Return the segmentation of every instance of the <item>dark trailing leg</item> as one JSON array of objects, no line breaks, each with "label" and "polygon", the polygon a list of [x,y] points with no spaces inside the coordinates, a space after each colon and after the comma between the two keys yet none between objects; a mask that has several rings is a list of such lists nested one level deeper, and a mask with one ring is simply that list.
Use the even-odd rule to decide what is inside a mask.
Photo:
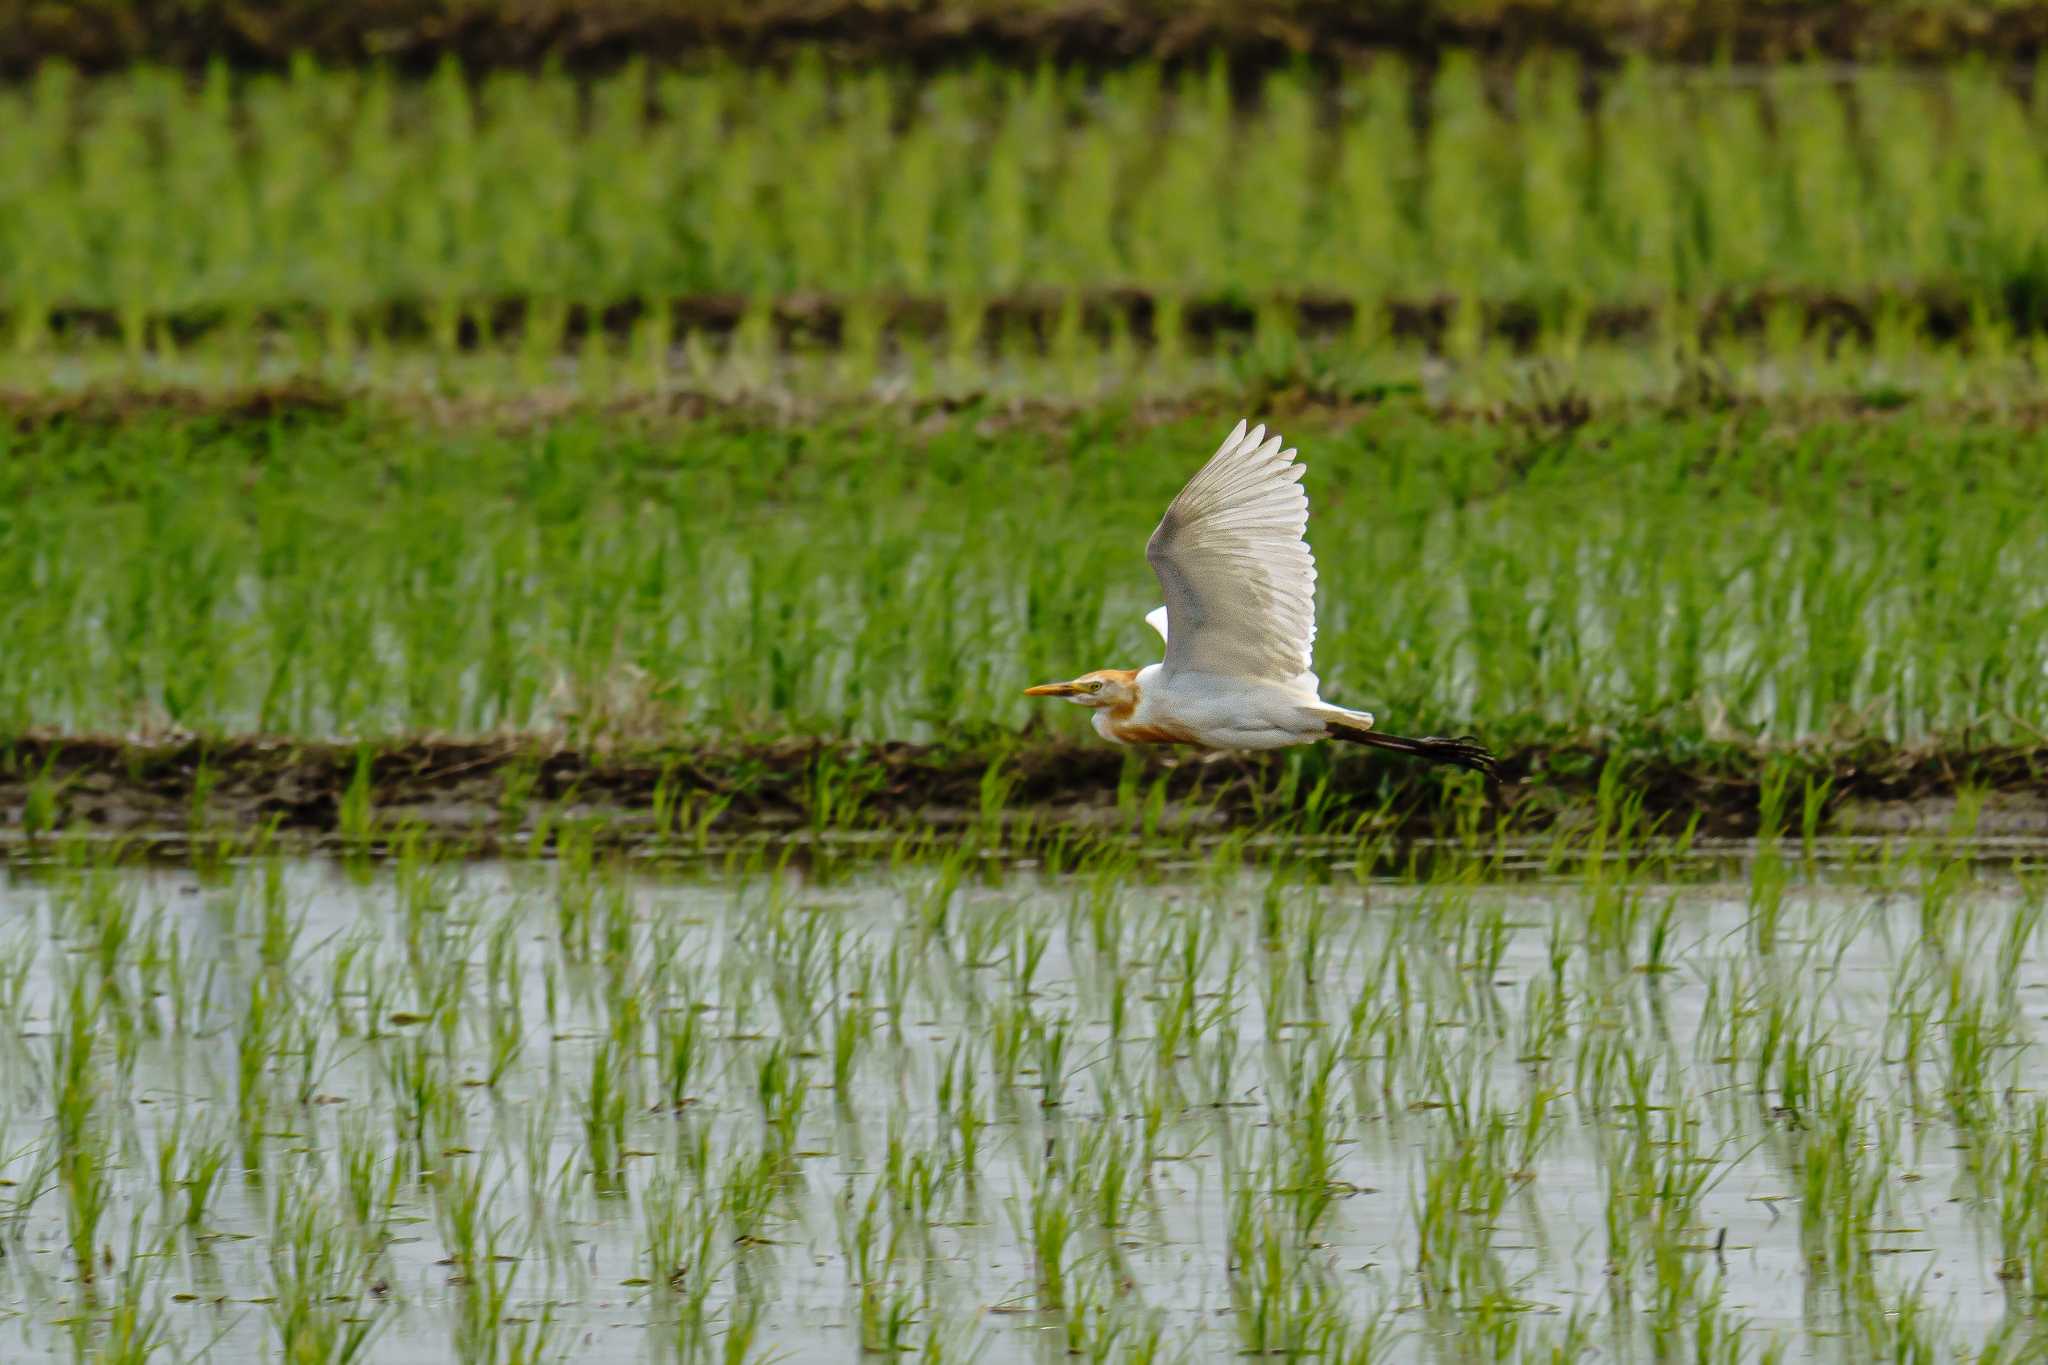
[{"label": "dark trailing leg", "polygon": [[1330,738],[1409,755],[1425,761],[1449,764],[1482,773],[1492,785],[1498,781],[1497,762],[1494,756],[1471,736],[1408,738],[1334,721],[1329,724]]}]

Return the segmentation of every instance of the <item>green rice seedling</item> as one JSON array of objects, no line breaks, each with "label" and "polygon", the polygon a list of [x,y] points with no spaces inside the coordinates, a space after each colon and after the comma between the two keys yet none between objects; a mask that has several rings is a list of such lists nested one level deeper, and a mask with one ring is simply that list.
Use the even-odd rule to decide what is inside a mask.
[{"label": "green rice seedling", "polygon": [[1060,1314],[1060,1324],[1066,1355],[1070,1358],[1098,1361],[1123,1358],[1118,1345],[1137,1325],[1122,1304],[1117,1303],[1109,1269],[1097,1263],[1077,1277],[1070,1306]]},{"label": "green rice seedling", "polygon": [[1811,1000],[1803,1006],[1787,998],[1786,988],[1774,984],[1764,989],[1753,1046],[1752,1089],[1761,1096],[1767,1096],[1766,1113],[1796,1125],[1802,1122],[1819,1077],[1824,1076],[1829,1054],[1826,1026],[1817,1019]]},{"label": "green rice seedling", "polygon": [[364,849],[375,836],[375,820],[370,750],[362,747],[358,753],[353,775],[339,802],[337,814],[339,835],[346,847]]},{"label": "green rice seedling", "polygon": [[[1021,934],[1016,905],[1003,904],[975,904],[973,913],[963,914],[959,922],[958,953],[960,964],[970,970],[987,970],[1010,964]],[[1068,938],[1074,938],[1071,924]]]},{"label": "green rice seedling", "polygon": [[39,946],[27,930],[19,930],[0,940],[0,1032],[11,1046],[24,1032],[32,997],[27,989],[38,964]]},{"label": "green rice seedling", "polygon": [[933,874],[917,892],[910,908],[920,947],[934,942],[945,944],[949,933],[949,923],[966,870],[966,850],[957,845],[954,850],[943,856]]},{"label": "green rice seedling", "polygon": [[1791,765],[1777,762],[1766,770],[1760,788],[1756,849],[1751,868],[1750,908],[1752,933],[1758,952],[1767,955],[1775,951],[1788,876],[1778,844],[1783,831],[1784,810],[1791,777]]},{"label": "green rice seedling", "polygon": [[1026,1002],[1014,1001],[993,1010],[990,1019],[990,1052],[992,1082],[998,1103],[1007,1102],[1009,1094],[1017,1085],[1027,1047],[1032,1037],[1035,1018]]},{"label": "green rice seedling", "polygon": [[381,1312],[365,1311],[367,1256],[329,1221],[317,1195],[291,1181],[280,1182],[271,1205],[270,1271],[273,1294],[267,1310],[280,1358],[290,1361],[316,1361],[339,1365],[367,1358],[371,1345],[389,1318]]},{"label": "green rice seedling", "polygon": [[168,1307],[160,1290],[149,1281],[150,1257],[156,1254],[142,1251],[145,1241],[139,1212],[131,1223],[128,1240],[131,1251],[114,1280],[102,1330],[91,1349],[91,1359],[103,1365],[138,1365],[161,1357],[172,1345]]},{"label": "green rice seedling", "polygon": [[611,988],[620,1001],[636,999],[629,982],[634,955],[635,919],[633,903],[625,888],[615,880],[609,878],[599,901],[600,930],[599,961],[608,975]]},{"label": "green rice seedling", "polygon": [[956,1165],[966,1180],[972,1183],[980,1167],[981,1135],[991,1122],[976,1093],[976,1078],[980,1073],[977,1055],[964,1040],[955,1044],[952,1053],[939,1071],[937,1105],[954,1145]]},{"label": "green rice seedling", "polygon": [[1641,957],[1636,969],[1652,976],[1676,970],[1670,955],[1673,923],[1677,910],[1678,899],[1675,894],[1664,898],[1660,908],[1646,929]]},{"label": "green rice seedling", "polygon": [[1337,1177],[1337,1145],[1343,1138],[1334,1121],[1334,1081],[1342,1047],[1323,1038],[1297,1043],[1287,1049],[1280,1085],[1281,1101],[1276,1116],[1288,1140],[1275,1194],[1293,1214],[1297,1234],[1307,1240],[1348,1185]]},{"label": "green rice seedling", "polygon": [[592,1049],[587,1084],[581,1096],[582,1125],[590,1179],[599,1198],[619,1198],[625,1196],[625,1155],[628,1149],[627,1129],[630,1100],[627,1070],[631,1060],[608,1036]]},{"label": "green rice seedling", "polygon": [[1201,1083],[1201,1101],[1213,1108],[1223,1108],[1238,1101],[1238,1066],[1243,1057],[1235,1015],[1220,1016],[1212,1028],[1199,1028],[1193,1058]]},{"label": "green rice seedling", "polygon": [[1497,1226],[1511,1189],[1507,1126],[1497,1114],[1473,1126],[1468,1136],[1441,1147],[1429,1164],[1430,1173],[1418,1198],[1415,1222],[1418,1236],[1417,1271],[1428,1300],[1473,1305],[1501,1298],[1508,1292],[1504,1271],[1490,1245],[1491,1229]]},{"label": "green rice seedling", "polygon": [[138,928],[138,909],[132,888],[123,887],[109,868],[88,868],[75,886],[77,894],[64,897],[61,905],[76,912],[79,922],[77,928],[96,968],[98,994],[104,1008],[119,1018],[128,1012],[128,992],[124,971]]},{"label": "green rice seedling", "polygon": [[487,975],[483,1027],[485,1050],[485,1065],[481,1083],[495,1090],[503,1083],[521,1055],[526,1042],[523,992],[524,974],[513,933],[516,924],[508,918],[492,934],[487,961]]},{"label": "green rice seedling", "polygon": [[765,1151],[736,1154],[728,1164],[721,1185],[723,1210],[732,1229],[734,1244],[744,1246],[766,1243],[770,1219],[775,1209],[788,1169],[785,1153]]},{"label": "green rice seedling", "polygon": [[756,1093],[761,1109],[769,1151],[786,1157],[795,1150],[810,1085],[802,1060],[778,1040],[769,1046],[759,1065],[756,1075]]},{"label": "green rice seedling", "polygon": [[247,1001],[235,1036],[235,1104],[243,1168],[249,1172],[262,1168],[262,1143],[269,1124],[276,1096],[270,1075],[274,1058],[282,1051],[285,1029],[290,1026],[289,1005],[278,997],[282,988],[263,976],[251,977]]},{"label": "green rice seedling", "polygon": [[1839,1069],[1829,1072],[1815,1099],[1812,1121],[1804,1128],[1798,1145],[1802,1246],[1811,1263],[1822,1269],[1847,1294],[1866,1297],[1872,1290],[1871,1230],[1876,1226],[1887,1164],[1881,1150],[1896,1140],[1878,1132],[1876,1160],[1867,1154],[1872,1145],[1866,1095],[1858,1079]]},{"label": "green rice seedling", "polygon": [[597,892],[595,865],[594,831],[587,825],[569,825],[563,827],[556,840],[557,868],[555,903],[558,940],[565,958],[573,962],[587,961],[591,954]]},{"label": "green rice seedling", "polygon": [[2021,893],[2011,907],[2005,929],[1999,937],[1995,952],[1995,979],[1999,1004],[2006,1015],[2016,1017],[2020,1011],[2017,996],[2021,970],[2032,945],[2038,940],[2044,912],[2048,910],[2048,899],[2044,899],[2041,886],[2030,881],[2022,881]]},{"label": "green rice seedling", "polygon": [[1240,1188],[1231,1201],[1229,1241],[1232,1324],[1243,1352],[1254,1355],[1306,1353],[1316,1347],[1333,1312],[1332,1291],[1326,1272],[1317,1262],[1303,1254],[1277,1221],[1266,1215],[1250,1188]]},{"label": "green rice seedling", "polygon": [[745,1295],[734,1298],[729,1308],[726,1329],[719,1342],[716,1358],[723,1365],[746,1365],[761,1358],[756,1348],[762,1330],[763,1306],[758,1299]]},{"label": "green rice seedling", "polygon": [[451,1159],[433,1171],[428,1187],[433,1192],[437,1225],[456,1283],[474,1283],[490,1256],[490,1247],[495,1244],[496,1230],[489,1220],[492,1193],[486,1189],[482,1163]]},{"label": "green rice seedling", "polygon": [[66,992],[62,1018],[53,1026],[51,1066],[55,1129],[53,1153],[55,1183],[63,1199],[66,1235],[75,1279],[89,1290],[95,1279],[101,1224],[113,1200],[114,1145],[108,1119],[102,1108],[103,1079],[96,1064],[95,1025],[101,1011],[100,1000],[80,974],[73,974]]},{"label": "green rice seedling", "polygon": [[[574,1201],[586,1179],[579,1153],[557,1156],[556,1137],[560,1126],[562,1097],[557,1087],[550,1084],[524,1114],[515,1134],[517,1165],[525,1183],[528,1208],[526,1224],[530,1239],[548,1255],[551,1264],[573,1262],[572,1246],[558,1212]],[[683,1135],[676,1145],[675,1156],[700,1187],[704,1184],[709,1157],[708,1141],[702,1131]]]},{"label": "green rice seedling", "polygon": [[[220,1189],[230,1151],[226,1136],[208,1131],[187,1132],[180,1117],[179,1124],[159,1149],[159,1186],[167,1202],[163,1215],[164,1225],[180,1227],[189,1236],[196,1237],[207,1231],[208,1214]],[[172,1189],[178,1190],[181,1196],[175,1209],[167,1206]]]},{"label": "green rice seedling", "polygon": [[1038,1171],[1026,1199],[1011,1202],[1011,1215],[1031,1259],[1035,1281],[1036,1304],[1044,1312],[1061,1312],[1069,1306],[1074,1270],[1074,1245],[1078,1228],[1062,1170],[1049,1166]]},{"label": "green rice seedling", "polygon": [[[521,828],[526,822],[540,774],[537,765],[526,762],[514,762],[503,769],[502,787],[497,802],[497,807],[501,829],[509,834]],[[657,832],[666,831],[666,822],[660,818],[665,791],[657,788]]]},{"label": "green rice seedling", "polygon": [[2044,1265],[2048,1260],[2048,1237],[2044,1237],[2042,1192],[2039,1174],[2044,1142],[2044,1116],[2039,1102],[2028,1102],[2010,1123],[1984,1136],[1972,1157],[1973,1174],[1996,1222],[2000,1252],[1997,1274],[2010,1293],[2037,1297]]},{"label": "green rice seedling", "polygon": [[[664,1102],[672,1112],[678,1112],[694,1098],[691,1092],[693,1083],[702,1073],[707,1060],[707,1046],[700,1007],[693,1002],[662,1008],[655,1017],[656,1044]],[[684,997],[687,1002],[694,993],[686,991]]]},{"label": "green rice seedling", "polygon": [[[463,1358],[490,1361],[497,1365],[538,1365],[561,1358],[561,1335],[552,1305],[543,1305],[537,1318],[507,1317],[502,1312],[509,1304],[514,1267],[494,1261],[487,1273],[491,1280],[490,1292],[464,1299],[481,1305],[464,1317],[456,1335],[457,1348],[471,1353]],[[496,1312],[498,1316],[482,1319],[485,1312]]]},{"label": "green rice seedling", "polygon": [[452,1340],[459,1358],[503,1365],[532,1365],[557,1357],[556,1330],[552,1304],[543,1307],[538,1318],[511,1317],[511,1297],[521,1256],[504,1250],[501,1227],[483,1228],[482,1241],[466,1263],[458,1252],[458,1270],[451,1280],[459,1286]]},{"label": "green rice seedling", "polygon": [[367,994],[367,989],[358,989],[355,982],[359,962],[366,964],[365,976],[373,975],[367,970],[367,959],[374,950],[377,936],[367,928],[359,928],[337,941],[326,968],[328,1013],[342,1037],[351,1037],[366,1033],[375,1035],[377,1016],[372,1005],[354,1006],[351,1002]]},{"label": "green rice seedling", "polygon": [[[1539,1066],[1553,1061],[1559,1054],[1569,1034],[1570,1026],[1566,998],[1555,982],[1538,977],[1532,978],[1525,989],[1523,1004],[1519,1014],[1521,1029],[1515,1060],[1524,1065]],[[1362,1027],[1362,1022],[1354,1017],[1354,1031]],[[1713,1018],[1711,1010],[1702,1012],[1709,1018]]]},{"label": "green rice seedling", "polygon": [[59,755],[58,750],[53,747],[38,770],[27,783],[20,817],[22,830],[31,842],[54,830],[60,814],[63,781],[52,774]]},{"label": "green rice seedling", "polygon": [[1960,894],[1970,875],[1967,863],[1952,858],[1928,869],[1920,884],[1917,909],[1922,940],[1937,951],[1946,945],[1953,923],[1953,916],[1961,900]]},{"label": "green rice seedling", "polygon": [[673,1295],[673,1307],[679,1316],[703,1323],[709,1292],[716,1279],[715,1253],[717,1226],[704,1202],[671,1172],[660,1172],[650,1181],[642,1208],[643,1228],[649,1282]]},{"label": "green rice seedling", "polygon": [[1800,828],[1801,847],[1807,881],[1814,881],[1817,875],[1816,857],[1819,832],[1834,785],[1834,777],[1809,774],[1803,781]]},{"label": "green rice seedling", "polygon": [[314,1104],[327,1080],[338,1064],[336,1048],[323,1020],[307,1010],[294,1011],[289,1021],[284,1056],[294,1062],[296,1072],[290,1092],[291,1103],[303,1110]]},{"label": "green rice seedling", "polygon": [[1959,972],[1951,976],[1949,1004],[1941,1023],[1946,1047],[1943,1089],[1953,1123],[1967,1136],[1990,1122],[2009,1084],[2014,1040],[2011,1020],[1980,999],[1963,1000],[1964,983]]},{"label": "green rice seedling", "polygon": [[344,1212],[365,1250],[374,1256],[383,1250],[406,1181],[407,1165],[397,1154],[385,1152],[366,1116],[348,1115],[337,1131],[337,1160]]},{"label": "green rice seedling", "polygon": [[900,1225],[883,1211],[880,1187],[871,1190],[857,1216],[842,1212],[842,1255],[851,1278],[861,1352],[894,1356],[911,1350],[911,1330],[916,1322],[914,1300],[906,1288],[893,1282],[890,1272],[898,1257]]},{"label": "green rice seedling", "polygon": [[[1143,1169],[1139,1154],[1120,1129],[1105,1123],[1089,1123],[1085,1128],[1066,1132],[1066,1146],[1059,1155],[1066,1170],[1089,1173],[1080,1197],[1085,1198],[1097,1226],[1108,1233],[1126,1226],[1142,1195]],[[1077,1199],[1074,1211],[1081,1212],[1081,1202]]]},{"label": "green rice seedling", "polygon": [[843,1001],[835,1007],[835,1027],[833,1032],[832,1083],[836,1101],[847,1114],[853,1113],[856,1073],[862,1048],[872,1040],[874,1033],[873,1010],[862,1000]]},{"label": "green rice seedling", "polygon": [[391,1118],[396,1139],[410,1147],[419,1170],[432,1170],[438,1149],[454,1143],[463,1126],[459,1094],[447,1073],[445,1059],[437,1053],[429,1036],[414,1034],[378,1051],[381,1082],[392,1103]]},{"label": "green rice seedling", "polygon": [[837,964],[844,956],[844,929],[815,913],[800,913],[774,924],[764,951],[769,964],[768,985],[779,1018],[784,1039],[798,1049],[807,1049],[828,1007],[818,1002],[830,1000],[834,993]]},{"label": "green rice seedling", "polygon": [[1052,1109],[1063,1104],[1070,1066],[1070,1051],[1072,1040],[1071,1022],[1064,1014],[1042,1019],[1034,1014],[1030,1016],[1028,1027],[1031,1048],[1036,1060],[1041,1108]]},{"label": "green rice seedling", "polygon": [[821,834],[834,829],[850,828],[866,822],[863,807],[865,801],[879,786],[882,780],[880,772],[856,758],[844,759],[822,751],[812,764],[805,803],[813,833]]},{"label": "green rice seedling", "polygon": [[1915,1360],[1939,1359],[1947,1346],[1946,1313],[1930,1305],[1920,1285],[1902,1286],[1895,1294],[1875,1293],[1855,1305],[1853,1311],[1843,1316],[1850,1318],[1856,1347],[1896,1359]]}]

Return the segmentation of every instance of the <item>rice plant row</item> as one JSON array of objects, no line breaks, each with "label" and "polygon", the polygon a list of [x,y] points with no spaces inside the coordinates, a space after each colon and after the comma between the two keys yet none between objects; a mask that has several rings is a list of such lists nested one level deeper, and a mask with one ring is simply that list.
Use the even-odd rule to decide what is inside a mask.
[{"label": "rice plant row", "polygon": [[1107,74],[970,68],[923,79],[892,71],[838,72],[811,58],[784,70],[627,71],[597,80],[499,74],[471,81],[451,66],[425,81],[301,64],[284,76],[190,78],[154,69],[87,81],[56,65],[0,94],[0,308],[14,342],[31,349],[87,314],[134,347],[171,343],[178,329],[248,330],[291,314],[342,343],[376,339],[397,312],[424,341],[447,349],[491,334],[507,300],[545,345],[593,310],[626,309],[666,344],[676,299],[733,299],[741,330],[812,296],[834,300],[835,328],[856,344],[903,299],[921,300],[958,340],[978,337],[1002,300],[1143,291],[1161,337],[1181,335],[1187,309],[1222,300],[1254,310],[1322,297],[1352,304],[1361,330],[1383,325],[1388,300],[1445,301],[1451,338],[1482,323],[1480,305],[1515,304],[1568,338],[1600,309],[1647,309],[1681,318],[1722,301],[1788,293],[1859,300],[1882,321],[1891,300],[1945,299],[1957,313],[2039,324],[2048,290],[2039,226],[2048,214],[2048,81],[2016,85],[1990,68],[1675,70],[1638,64],[1596,81],[1565,56],[1533,56],[1510,70],[1456,54],[1428,72],[1388,57],[1335,81],[1285,70],[1246,96],[1218,69],[1170,74],[1148,65]]},{"label": "rice plant row", "polygon": [[[0,435],[0,728],[127,732],[140,726],[342,737],[582,729],[685,739],[764,734],[959,742],[1079,719],[1033,712],[1019,691],[1082,658],[1140,665],[1158,655],[1142,616],[1158,602],[1140,547],[1162,504],[1218,434],[1208,417],[1146,429],[1098,417],[1059,431],[981,431],[970,423],[740,430],[718,420],[643,430],[579,419],[518,433],[393,427],[355,413],[260,425],[172,421]],[[2048,708],[2048,563],[2037,434],[1999,422],[1926,423],[1917,416],[1794,425],[1769,412],[1596,420],[1574,431],[1460,422],[1390,406],[1355,428],[1290,430],[1307,455],[1321,598],[1316,667],[1330,690],[1426,733],[1480,732],[1496,742],[1594,733],[1655,734],[1681,754],[1698,739],[2036,740]]]}]

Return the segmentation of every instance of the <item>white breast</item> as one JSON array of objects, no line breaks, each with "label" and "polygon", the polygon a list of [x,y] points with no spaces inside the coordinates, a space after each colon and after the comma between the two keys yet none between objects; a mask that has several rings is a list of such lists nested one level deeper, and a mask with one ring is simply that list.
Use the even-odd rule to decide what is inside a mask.
[{"label": "white breast", "polygon": [[[1167,674],[1155,663],[1137,674],[1141,698],[1128,724],[1134,729],[1183,732],[1206,747],[1226,749],[1271,749],[1325,738],[1328,723],[1316,713],[1323,709],[1312,687],[1194,673]],[[1097,732],[1116,739],[1108,727],[1115,724],[1103,712],[1096,715]]]}]

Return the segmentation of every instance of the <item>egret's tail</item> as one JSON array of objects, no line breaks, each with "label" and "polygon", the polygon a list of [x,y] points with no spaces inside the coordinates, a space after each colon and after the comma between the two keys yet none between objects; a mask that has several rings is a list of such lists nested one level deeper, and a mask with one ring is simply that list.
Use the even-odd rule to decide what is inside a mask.
[{"label": "egret's tail", "polygon": [[1450,738],[1438,737],[1409,738],[1377,732],[1365,724],[1346,719],[1330,718],[1327,723],[1329,737],[1334,739],[1406,754],[1429,762],[1446,763],[1482,773],[1491,785],[1498,782],[1497,759],[1471,736]]}]

